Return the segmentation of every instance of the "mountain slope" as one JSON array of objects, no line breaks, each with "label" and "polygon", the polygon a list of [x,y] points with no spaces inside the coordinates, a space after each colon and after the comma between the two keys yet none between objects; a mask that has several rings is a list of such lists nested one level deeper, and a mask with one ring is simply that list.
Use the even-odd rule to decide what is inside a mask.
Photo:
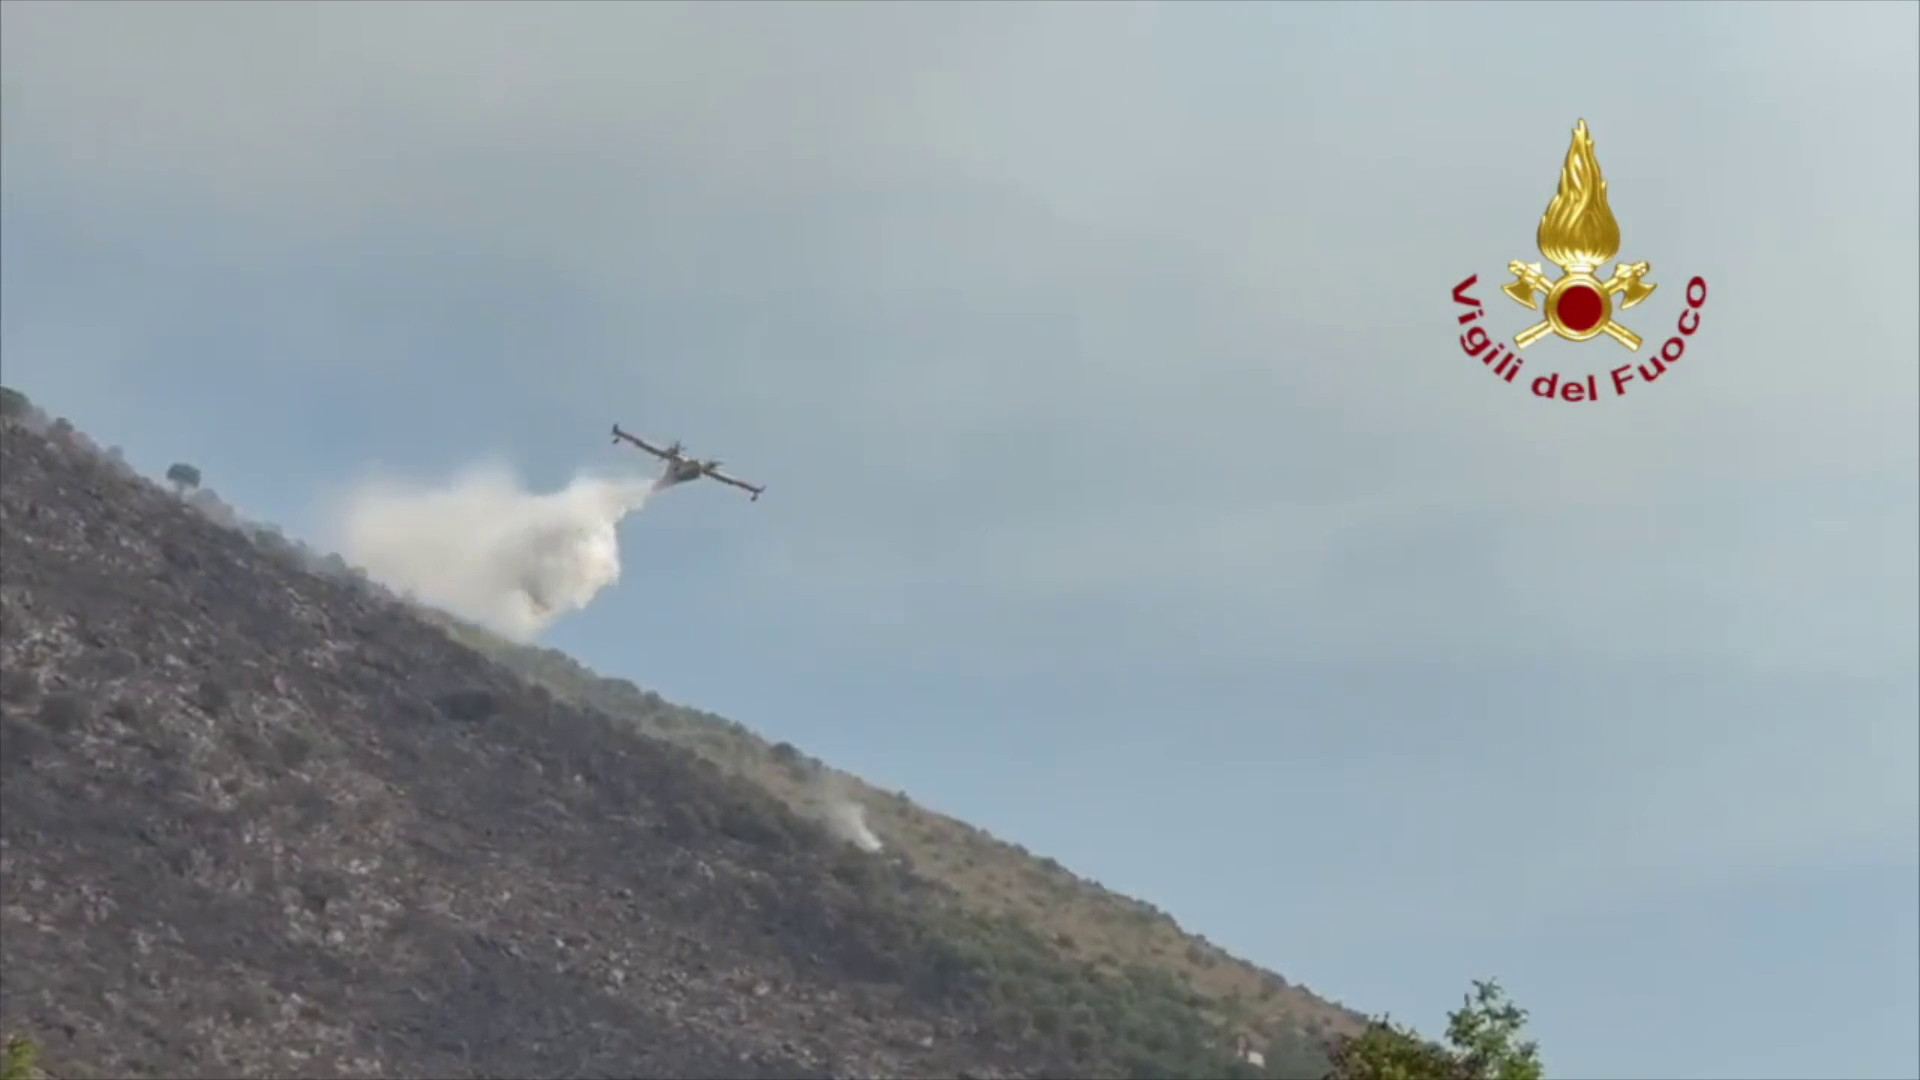
[{"label": "mountain slope", "polygon": [[1154,984],[1185,1006],[1197,997],[1200,1009],[1227,1032],[1245,1036],[1279,1074],[1320,1075],[1324,1071],[1323,1042],[1363,1031],[1368,1018],[1184,931],[1172,917],[1145,903],[1110,891],[1049,859],[921,806],[901,794],[881,791],[808,757],[789,744],[771,744],[725,718],[671,704],[623,679],[601,677],[556,650],[517,644],[441,613],[426,613],[450,633],[565,698],[629,720],[652,735],[690,749],[720,767],[771,792],[799,814],[820,819],[838,805],[859,805],[874,833],[915,873],[950,889],[960,907],[984,919],[1012,921],[1051,942],[1073,961],[1111,975]]},{"label": "mountain slope", "polygon": [[[909,857],[875,857],[836,839],[814,818],[825,770],[714,718],[675,710],[627,684],[559,670],[553,653],[518,648],[412,609],[346,576],[316,574],[291,544],[221,525],[10,398],[0,439],[0,1032],[32,1034],[56,1075],[917,1075],[1253,1075],[1230,1057],[1233,1031],[1258,1031],[1271,1050],[1264,1075],[1316,1075],[1325,1060],[1299,1027],[1347,1026],[1349,1014],[1301,995],[1252,1006],[1182,980],[1178,967],[1142,961],[1138,942],[1087,917],[1081,942],[1015,904],[985,904],[956,866],[973,850],[1006,861],[1013,850],[899,801],[874,803],[877,824]],[[1057,869],[1043,870],[1076,897],[1109,896]],[[1161,939],[1192,948],[1162,917]]]}]

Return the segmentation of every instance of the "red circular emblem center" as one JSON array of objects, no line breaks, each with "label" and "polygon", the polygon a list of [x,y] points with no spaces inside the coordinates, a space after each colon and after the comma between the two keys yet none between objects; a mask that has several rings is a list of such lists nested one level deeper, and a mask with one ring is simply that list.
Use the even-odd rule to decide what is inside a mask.
[{"label": "red circular emblem center", "polygon": [[1569,330],[1575,333],[1584,333],[1594,329],[1602,323],[1605,305],[1604,299],[1596,289],[1585,285],[1575,285],[1564,290],[1557,299],[1556,312],[1561,323]]}]

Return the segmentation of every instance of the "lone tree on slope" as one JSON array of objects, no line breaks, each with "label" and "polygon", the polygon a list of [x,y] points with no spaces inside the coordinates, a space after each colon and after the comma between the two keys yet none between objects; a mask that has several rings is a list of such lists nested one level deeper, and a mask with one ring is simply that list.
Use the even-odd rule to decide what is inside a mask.
[{"label": "lone tree on slope", "polygon": [[175,485],[177,493],[184,495],[187,490],[198,488],[201,482],[201,473],[196,467],[185,463],[174,463],[166,472],[166,479]]}]

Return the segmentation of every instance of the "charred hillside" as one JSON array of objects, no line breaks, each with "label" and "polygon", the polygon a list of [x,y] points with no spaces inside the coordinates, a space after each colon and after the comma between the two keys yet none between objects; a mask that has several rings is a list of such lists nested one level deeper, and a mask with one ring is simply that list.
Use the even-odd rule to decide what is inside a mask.
[{"label": "charred hillside", "polygon": [[1233,1060],[1231,1031],[1199,995],[1152,969],[1104,969],[1015,918],[984,916],[903,861],[849,846],[758,782],[495,661],[412,608],[348,575],[323,573],[286,542],[229,526],[102,453],[64,422],[50,425],[10,392],[0,430],[0,1034],[32,1037],[53,1076],[1311,1076],[1326,1059],[1305,1037],[1271,1043],[1263,1070]]}]

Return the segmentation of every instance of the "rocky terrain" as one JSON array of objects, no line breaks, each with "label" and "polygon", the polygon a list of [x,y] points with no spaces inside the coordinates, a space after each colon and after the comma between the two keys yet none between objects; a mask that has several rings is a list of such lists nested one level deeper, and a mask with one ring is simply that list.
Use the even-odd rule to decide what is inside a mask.
[{"label": "rocky terrain", "polygon": [[[1150,1042],[1154,1032],[1196,1014],[1216,1029],[1215,1042],[1243,1038],[1265,1058],[1268,1077],[1323,1077],[1326,1044],[1363,1031],[1368,1018],[1183,930],[1169,914],[1082,877],[1063,865],[913,802],[905,793],[879,790],[784,743],[770,743],[740,725],[709,713],[672,704],[624,679],[599,676],[556,650],[518,644],[440,613],[422,610],[422,616],[554,694],[628,721],[655,737],[683,746],[722,769],[773,794],[801,815],[818,818],[852,805],[892,859],[942,887],[986,939],[975,944],[985,952],[1023,954],[1035,935],[1070,963],[1099,973],[1126,986],[1124,1013],[1109,1026],[1114,1040]],[[1001,965],[1002,987],[1019,988],[1023,960]],[[1023,997],[1045,1014],[1055,996],[1043,985]],[[1136,1048],[1153,1060],[1151,1045]]]},{"label": "rocky terrain", "polygon": [[[0,430],[0,1033],[29,1035],[54,1076],[1313,1076],[1326,1062],[1314,1036],[1350,1024],[1352,1015],[1265,975],[1265,996],[1210,995],[1166,967],[1130,960],[988,905],[909,858],[873,855],[835,837],[795,798],[820,767],[787,747],[772,755],[787,788],[659,734],[661,726],[551,679],[452,626],[210,514],[128,470],[77,432],[12,401]],[[1269,1059],[1261,1070],[1233,1059],[1234,1034],[1263,1031]],[[1189,962],[1211,969],[1224,963],[1176,933]]]}]

